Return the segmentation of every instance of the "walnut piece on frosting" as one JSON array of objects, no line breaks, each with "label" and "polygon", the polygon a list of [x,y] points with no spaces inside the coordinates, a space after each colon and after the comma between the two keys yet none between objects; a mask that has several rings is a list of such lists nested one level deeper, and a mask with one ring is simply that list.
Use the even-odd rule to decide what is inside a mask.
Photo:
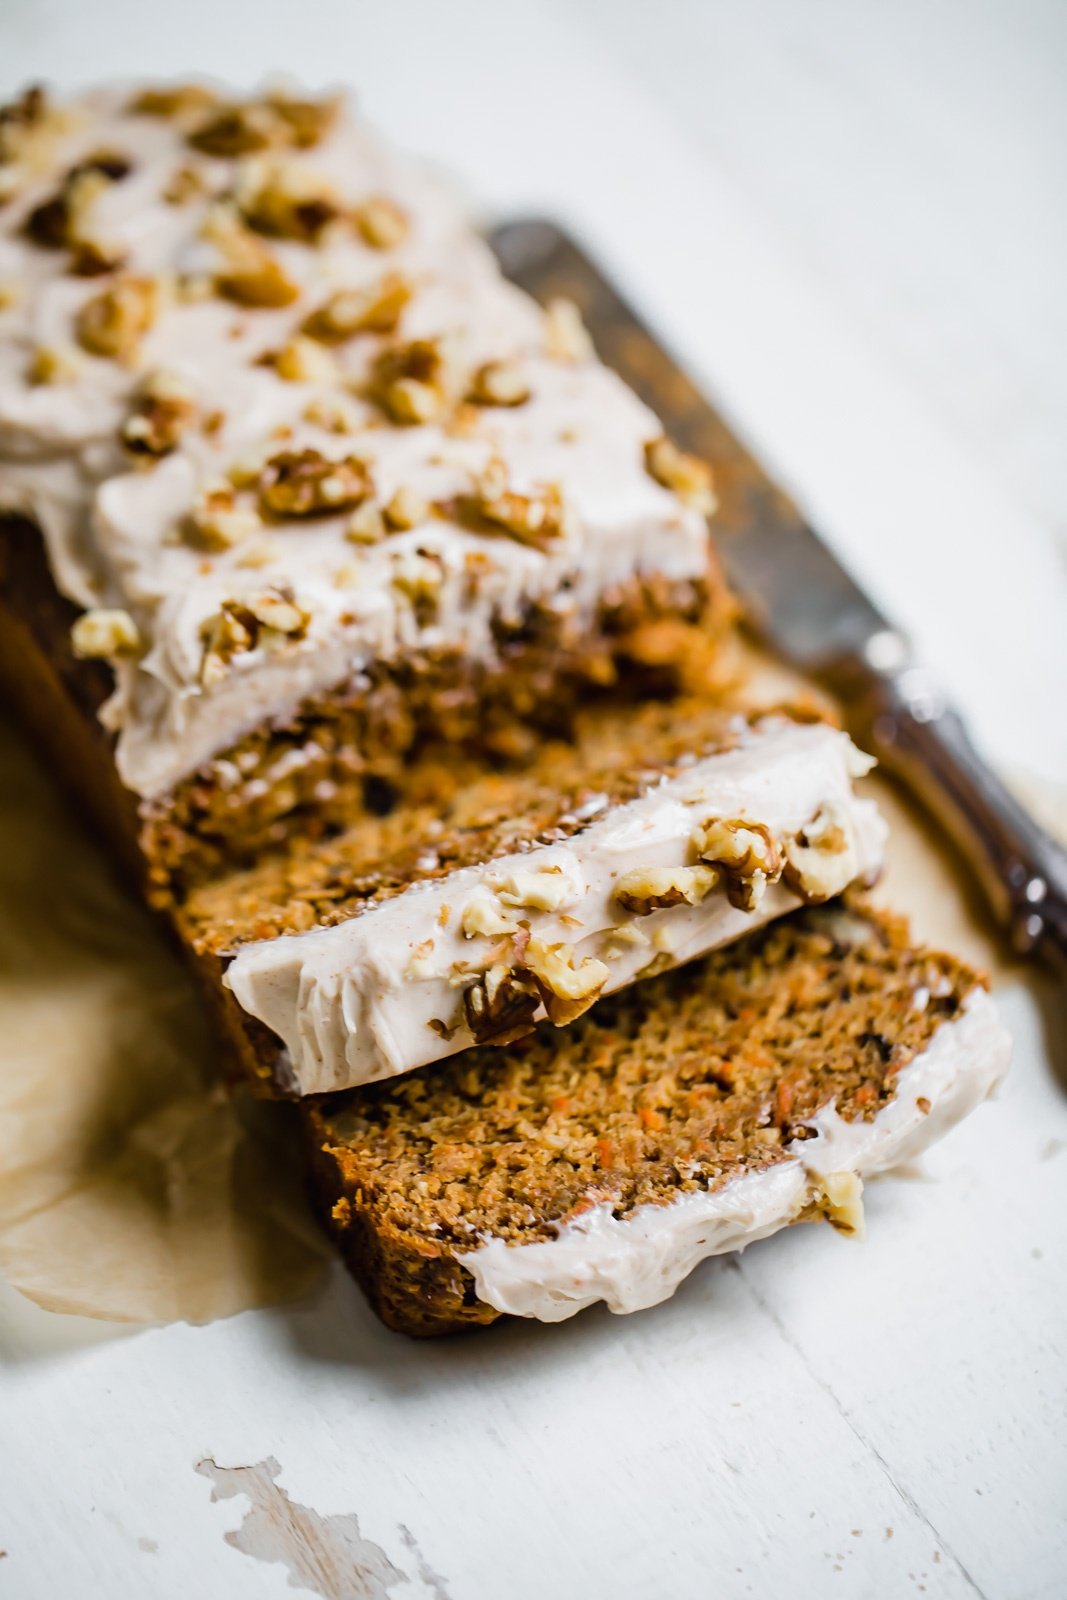
[{"label": "walnut piece on frosting", "polygon": [[501,961],[493,964],[464,991],[463,1002],[466,1025],[477,1043],[501,1045],[514,1041],[531,1031],[534,1017],[541,1002],[540,992],[534,979],[526,973]]},{"label": "walnut piece on frosting", "polygon": [[157,320],[164,300],[160,281],[154,277],[129,275],[118,278],[110,287],[86,301],[79,310],[75,322],[76,334],[81,345],[92,354],[128,363],[135,357],[141,342]]},{"label": "walnut piece on frosting", "polygon": [[49,249],[70,248],[73,252],[72,269],[80,275],[90,276],[114,270],[121,264],[123,252],[120,248],[94,235],[91,226],[92,212],[99,197],[111,184],[121,181],[132,169],[130,158],[118,152],[100,151],[85,158],[67,172],[55,194],[32,209],[25,221],[24,232],[34,243]]},{"label": "walnut piece on frosting", "polygon": [[518,932],[518,922],[502,909],[496,896],[489,891],[475,891],[463,907],[460,918],[461,931],[466,938],[485,937],[501,938],[510,936]]},{"label": "walnut piece on frosting", "polygon": [[451,395],[451,374],[441,340],[419,339],[411,342],[389,345],[376,360],[371,386],[372,393],[395,423],[410,425],[426,424],[440,420],[446,411]]},{"label": "walnut piece on frosting", "polygon": [[180,83],[155,86],[139,91],[130,103],[128,109],[130,114],[184,122],[191,118],[202,118],[219,100],[216,92],[203,85],[195,83]]},{"label": "walnut piece on frosting", "polygon": [[242,598],[224,601],[218,613],[205,621],[200,629],[204,649],[199,680],[205,687],[217,681],[224,675],[232,657],[261,648],[271,648],[288,641],[297,642],[307,634],[311,612],[297,601],[291,590],[278,586]]},{"label": "walnut piece on frosting", "polygon": [[296,335],[273,354],[272,363],[279,376],[287,381],[328,385],[337,379],[337,367],[332,354],[319,343],[303,335]]},{"label": "walnut piece on frosting", "polygon": [[384,538],[388,532],[382,510],[378,504],[369,498],[353,511],[346,525],[345,536],[349,542],[359,545],[370,545],[378,543]]},{"label": "walnut piece on frosting", "polygon": [[122,609],[99,608],[87,611],[75,621],[71,629],[71,643],[74,654],[81,659],[110,658],[134,655],[140,650],[142,641],[137,625],[129,613]]},{"label": "walnut piece on frosting", "polygon": [[593,352],[593,345],[578,308],[574,301],[566,297],[556,297],[549,301],[545,310],[545,336],[547,353],[554,359],[569,362],[578,362],[589,358]]},{"label": "walnut piece on frosting", "polygon": [[225,481],[207,484],[200,491],[188,516],[185,531],[193,543],[211,550],[225,550],[262,531],[262,521],[254,509],[237,503],[233,485]]},{"label": "walnut piece on frosting", "polygon": [[865,1233],[865,1220],[862,1196],[863,1187],[862,1180],[856,1172],[845,1171],[824,1175],[820,1180],[820,1209],[834,1228],[847,1235],[862,1239]]},{"label": "walnut piece on frosting", "polygon": [[504,533],[520,543],[545,551],[571,530],[572,523],[559,486],[552,483],[531,494],[522,494],[501,486],[497,475],[491,472],[481,479],[474,493],[460,498],[457,507],[461,519],[477,531],[492,534]]},{"label": "walnut piece on frosting", "polygon": [[290,278],[263,240],[245,226],[232,206],[222,203],[212,207],[203,227],[203,236],[218,248],[224,259],[224,264],[214,279],[220,293],[240,304],[252,307],[283,307],[292,303],[299,295],[299,285]]},{"label": "walnut piece on frosting", "polygon": [[485,363],[477,369],[471,382],[467,397],[473,404],[485,406],[516,407],[525,403],[530,397],[530,388],[520,366],[515,361],[496,360]]},{"label": "walnut piece on frosting", "polygon": [[233,159],[287,143],[286,125],[268,102],[251,101],[243,103],[225,105],[216,110],[189,135],[189,144],[207,155],[224,159]]},{"label": "walnut piece on frosting", "polygon": [[843,891],[857,874],[858,860],[853,831],[847,814],[835,804],[827,802],[796,837],[786,841],[783,877],[788,887],[808,904],[818,904]]},{"label": "walnut piece on frosting", "polygon": [[674,491],[685,504],[708,516],[714,511],[716,503],[711,470],[707,463],[692,455],[681,451],[666,435],[645,442],[645,464],[650,475],[661,485]]},{"label": "walnut piece on frosting", "polygon": [[316,243],[326,226],[340,215],[340,205],[331,182],[300,161],[282,157],[253,157],[244,163],[237,176],[235,190],[236,204],[245,221],[256,230],[274,237]]},{"label": "walnut piece on frosting", "polygon": [[555,1025],[565,1025],[576,1019],[594,1003],[610,976],[610,968],[602,960],[588,956],[577,961],[574,947],[566,943],[551,943],[530,937],[523,952],[523,964],[535,979],[547,1014]]},{"label": "walnut piece on frosting", "polygon": [[180,375],[161,369],[147,376],[137,393],[131,413],[122,426],[120,433],[123,444],[131,453],[159,458],[175,449],[184,433],[195,423],[197,415],[196,394]]},{"label": "walnut piece on frosting", "polygon": [[73,382],[79,377],[84,366],[84,358],[74,347],[62,345],[42,345],[35,350],[27,368],[27,379],[32,384],[52,385]]},{"label": "walnut piece on frosting", "polygon": [[701,861],[722,871],[729,903],[737,908],[750,911],[758,907],[768,884],[777,881],[782,871],[782,853],[769,828],[745,818],[710,817],[694,831],[693,844]]},{"label": "walnut piece on frosting", "polygon": [[382,515],[387,528],[393,531],[408,531],[426,522],[430,515],[430,507],[425,498],[410,486],[400,486],[382,509]]},{"label": "walnut piece on frosting", "polygon": [[271,516],[283,518],[306,518],[350,510],[371,494],[372,484],[366,463],[351,454],[335,461],[312,447],[299,451],[282,451],[267,460],[259,477],[259,499],[263,511]]},{"label": "walnut piece on frosting", "polygon": [[336,290],[325,303],[311,313],[303,326],[306,334],[325,343],[340,343],[361,333],[390,333],[394,331],[404,308],[412,297],[413,289],[409,281],[400,273],[388,273],[371,285]]},{"label": "walnut piece on frosting", "polygon": [[701,902],[719,881],[719,874],[714,868],[703,865],[632,870],[622,875],[614,887],[614,897],[624,909],[644,917],[654,911],[682,904],[695,905]]},{"label": "walnut piece on frosting", "polygon": [[407,214],[397,203],[386,196],[376,195],[367,198],[355,208],[353,215],[356,226],[365,243],[376,249],[385,250],[395,248],[404,242],[410,232],[410,223]]}]

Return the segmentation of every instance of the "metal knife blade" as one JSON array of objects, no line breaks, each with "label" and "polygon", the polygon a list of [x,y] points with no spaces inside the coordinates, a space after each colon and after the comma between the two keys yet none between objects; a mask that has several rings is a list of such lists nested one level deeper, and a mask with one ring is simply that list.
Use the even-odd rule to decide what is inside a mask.
[{"label": "metal knife blade", "polygon": [[729,580],[755,626],[792,665],[825,680],[843,696],[850,730],[929,811],[961,854],[985,893],[992,912],[1020,953],[1040,955],[1067,977],[1067,853],[1035,824],[976,751],[958,714],[948,705],[931,675],[912,659],[907,638],[892,628],[715,410],[582,250],[555,223],[524,219],[498,227],[489,237],[505,274],[543,303],[558,295],[576,301],[601,357],[652,407],[677,443],[713,464],[719,501],[714,539]]}]

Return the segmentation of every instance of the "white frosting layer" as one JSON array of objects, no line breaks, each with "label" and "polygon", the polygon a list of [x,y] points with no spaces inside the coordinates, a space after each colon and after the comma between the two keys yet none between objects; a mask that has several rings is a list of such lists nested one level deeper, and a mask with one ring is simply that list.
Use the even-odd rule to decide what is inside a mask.
[{"label": "white frosting layer", "polygon": [[893,1100],[869,1122],[846,1122],[830,1104],[812,1120],[818,1137],[790,1144],[788,1161],[739,1178],[714,1191],[688,1194],[668,1205],[645,1205],[623,1220],[613,1218],[610,1206],[598,1206],[561,1228],[558,1239],[516,1246],[494,1238],[458,1258],[474,1278],[479,1298],[502,1312],[551,1322],[563,1320],[601,1299],[618,1314],[643,1309],[665,1300],[704,1257],[740,1249],[792,1222],[810,1205],[822,1203],[834,1178],[845,1173],[862,1179],[915,1158],[992,1093],[1008,1068],[1012,1043],[986,991],[974,989],[956,1018],[941,1024],[928,1047],[900,1073]]},{"label": "white frosting layer", "polygon": [[[560,359],[549,351],[544,314],[504,280],[449,189],[379,143],[349,110],[315,149],[286,153],[286,160],[325,179],[346,208],[377,194],[398,202],[412,224],[408,237],[393,249],[371,249],[351,224],[328,229],[317,243],[263,240],[301,292],[283,309],[243,308],[214,295],[195,301],[172,296],[127,363],[77,350],[76,313],[112,279],[71,275],[68,251],[41,249],[22,234],[24,220],[74,164],[101,149],[130,158],[130,175],[105,187],[92,212],[94,230],[125,252],[124,272],[161,277],[219,270],[223,259],[202,233],[211,206],[233,192],[240,164],[199,155],[171,120],[127,114],[125,96],[106,92],[77,105],[43,170],[32,172],[0,215],[0,309],[0,378],[0,507],[20,510],[42,525],[58,585],[78,603],[128,610],[146,646],[138,660],[116,660],[117,688],[106,717],[118,733],[117,762],[126,785],[155,797],[269,717],[287,717],[303,699],[357,676],[369,663],[428,649],[491,657],[494,620],[518,621],[530,604],[544,604],[581,624],[612,585],[644,573],[680,580],[702,577],[707,565],[706,519],[648,476],[642,446],[661,431],[653,415],[594,358]],[[176,536],[205,485],[217,483],[236,461],[307,448],[368,463],[377,502],[404,488],[439,506],[431,518],[370,548],[345,541],[346,514],[280,522],[228,550],[208,551]],[[442,340],[454,370],[470,375],[488,360],[512,360],[531,393],[525,405],[475,407],[463,426],[392,426],[363,394],[366,378],[386,342]],[[287,382],[259,358],[282,347],[333,291],[376,284],[386,272],[403,276],[414,291],[391,334],[364,333],[330,348],[337,373],[313,382]],[[465,493],[494,458],[503,462],[508,486],[523,495],[558,486],[568,510],[567,531],[546,549],[466,529],[439,504]],[[224,601],[247,601],[267,588],[289,587],[312,615],[306,635],[235,653],[217,677],[203,681],[204,632]],[[172,455],[132,470],[117,433],[146,374],[162,369],[184,380],[210,425],[186,432]],[[65,381],[32,382],[32,364],[41,349],[75,353],[76,367]],[[179,167],[196,170],[205,190],[178,206],[161,198]],[[351,431],[339,436],[316,408],[343,397]],[[434,578],[431,607],[413,592],[412,570]],[[252,543],[269,553],[250,566]]]},{"label": "white frosting layer", "polygon": [[[500,930],[467,937],[463,915],[472,905],[523,923],[534,939],[570,947],[576,965],[591,957],[607,965],[606,994],[633,982],[658,954],[678,964],[726,944],[799,904],[783,884],[772,885],[753,912],[732,907],[721,884],[696,904],[680,904],[641,915],[626,912],[613,897],[616,884],[625,872],[688,866],[696,860],[691,837],[698,824],[711,816],[744,817],[763,823],[781,840],[795,835],[825,806],[833,809],[847,828],[847,850],[837,859],[842,883],[873,878],[880,866],[886,829],[873,803],[855,796],[851,776],[868,765],[844,734],[824,725],[800,725],[776,719],[745,735],[737,748],[694,762],[626,804],[610,805],[573,836],[422,882],[340,924],[242,946],[224,979],[243,1008],[271,1028],[286,1044],[292,1088],[301,1093],[325,1092],[396,1075],[464,1049],[474,1041],[464,1021],[462,972],[486,966],[482,953],[500,946]],[[546,891],[556,903],[549,909],[520,902],[545,898]]]}]

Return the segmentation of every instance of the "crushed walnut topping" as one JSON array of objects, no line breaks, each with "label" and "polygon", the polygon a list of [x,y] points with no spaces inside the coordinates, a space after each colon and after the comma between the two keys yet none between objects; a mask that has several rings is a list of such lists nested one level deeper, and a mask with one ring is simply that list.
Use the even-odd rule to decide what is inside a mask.
[{"label": "crushed walnut topping", "polygon": [[850,1236],[862,1239],[865,1233],[865,1221],[862,1197],[863,1186],[861,1178],[856,1173],[847,1171],[823,1175],[819,1181],[821,1190],[820,1208],[826,1218],[835,1229]]},{"label": "crushed walnut topping", "polygon": [[484,363],[474,374],[467,398],[474,404],[484,406],[515,407],[525,403],[530,397],[530,388],[520,366],[515,361],[497,360]]},{"label": "crushed walnut topping", "polygon": [[80,275],[91,276],[114,270],[121,264],[123,253],[120,248],[94,236],[91,231],[91,216],[97,200],[111,184],[121,181],[133,168],[127,156],[115,152],[101,151],[86,158],[68,171],[55,194],[32,209],[24,223],[24,231],[33,242],[47,249],[70,249],[73,253],[71,268]]},{"label": "crushed walnut topping", "polygon": [[461,930],[466,938],[483,937],[497,938],[510,936],[518,930],[518,924],[515,919],[504,912],[495,896],[482,890],[473,894],[462,909],[460,921]]},{"label": "crushed walnut topping", "polygon": [[359,418],[351,403],[339,395],[317,395],[309,401],[303,412],[304,420],[327,431],[340,436],[351,435],[358,430]]},{"label": "crushed walnut topping", "polygon": [[645,443],[645,464],[650,475],[661,485],[674,491],[685,504],[705,515],[710,515],[716,505],[711,468],[702,460],[681,450],[665,435]]},{"label": "crushed walnut topping", "polygon": [[401,486],[382,509],[382,513],[386,526],[393,531],[407,531],[419,526],[428,520],[431,511],[427,500],[413,488]]},{"label": "crushed walnut topping", "polygon": [[0,280],[0,311],[10,309],[19,304],[23,292],[21,286],[14,281]]},{"label": "crushed walnut topping", "polygon": [[27,378],[31,384],[52,385],[73,382],[80,376],[84,366],[84,359],[76,349],[70,346],[47,345],[38,347],[34,352],[27,369]]},{"label": "crushed walnut topping", "polygon": [[854,837],[848,816],[839,806],[828,802],[795,837],[786,841],[783,877],[788,887],[808,904],[818,904],[843,891],[856,875],[858,863]]},{"label": "crushed walnut topping", "polygon": [[523,956],[524,965],[536,982],[547,1014],[555,1025],[565,1025],[573,1021],[591,1006],[600,994],[610,975],[610,968],[596,957],[586,957],[576,961],[574,946],[564,943],[550,943],[531,937],[527,942]]},{"label": "crushed walnut topping", "polygon": [[326,302],[311,313],[304,324],[304,333],[325,343],[341,343],[361,333],[392,333],[396,328],[401,314],[411,298],[413,289],[409,281],[399,273],[388,273],[375,283],[359,288],[340,289],[334,292]]},{"label": "crushed walnut topping", "polygon": [[183,206],[207,193],[207,180],[201,169],[191,163],[187,163],[176,169],[170,176],[162,191],[162,197],[166,203],[175,206]]},{"label": "crushed walnut topping", "polygon": [[218,100],[217,94],[206,86],[194,83],[186,83],[153,87],[140,91],[130,103],[128,109],[131,114],[182,122],[190,118],[201,118]]},{"label": "crushed walnut topping", "polygon": [[782,853],[769,827],[743,818],[712,817],[703,822],[694,832],[693,844],[701,861],[719,869],[723,875],[727,896],[732,906],[748,911],[757,909],[768,885],[778,880],[782,872]]},{"label": "crushed walnut topping", "polygon": [[252,507],[238,505],[232,483],[221,481],[202,488],[187,519],[185,531],[192,543],[211,550],[229,549],[262,530],[262,520]]},{"label": "crushed walnut topping", "polygon": [[439,340],[421,339],[406,343],[390,345],[376,361],[370,390],[394,422],[411,425],[426,424],[442,419],[449,402],[451,391],[451,376],[444,349]]},{"label": "crushed walnut topping", "polygon": [[394,587],[411,601],[418,623],[423,626],[436,615],[440,592],[444,581],[444,565],[440,556],[431,551],[406,549],[396,553],[392,560],[391,581]]},{"label": "crushed walnut topping", "polygon": [[460,497],[456,507],[460,520],[477,531],[490,534],[506,534],[520,543],[545,551],[571,530],[573,525],[558,485],[547,485],[535,493],[523,494],[500,486],[498,478],[491,473],[483,476],[474,494]]},{"label": "crushed walnut topping", "polygon": [[71,629],[71,641],[73,652],[77,657],[87,659],[101,659],[135,655],[141,648],[141,635],[134,620],[126,610],[101,608],[87,611],[75,621]]},{"label": "crushed walnut topping", "polygon": [[645,869],[635,869],[622,875],[614,887],[614,897],[624,909],[644,917],[654,911],[682,904],[695,905],[701,902],[720,880],[715,868],[699,865]]},{"label": "crushed walnut topping", "polygon": [[350,510],[371,494],[373,488],[366,463],[352,455],[334,460],[311,447],[298,451],[282,451],[268,459],[261,472],[259,482],[259,500],[264,513],[281,518],[306,518]]},{"label": "crushed walnut topping", "polygon": [[135,398],[133,409],[120,430],[121,442],[134,454],[157,457],[167,454],[176,448],[182,436],[197,420],[196,394],[183,377],[172,372],[159,370],[147,376]]},{"label": "crushed walnut topping", "polygon": [[244,226],[236,211],[224,202],[212,207],[203,227],[204,237],[219,249],[225,263],[214,279],[220,293],[240,304],[252,307],[281,307],[291,304],[299,295],[299,285],[290,278],[283,267],[261,238]]},{"label": "crushed walnut topping", "polygon": [[302,162],[293,159],[256,157],[244,163],[238,174],[235,188],[236,204],[245,221],[256,230],[274,237],[312,243],[317,241],[325,228],[340,215],[340,206],[332,184]]},{"label": "crushed walnut topping", "polygon": [[516,867],[492,885],[501,902],[506,906],[553,912],[573,904],[580,898],[581,890],[560,866],[549,865],[540,867]]},{"label": "crushed walnut topping", "polygon": [[46,92],[42,85],[31,85],[14,100],[0,107],[0,164],[13,163],[26,159],[28,144],[53,115]]},{"label": "crushed walnut topping", "polygon": [[268,102],[251,101],[243,103],[226,105],[214,112],[189,135],[189,142],[198,150],[213,157],[233,159],[287,143],[286,125]]},{"label": "crushed walnut topping", "polygon": [[346,525],[345,538],[356,545],[371,545],[380,542],[388,533],[383,513],[379,505],[369,498],[353,511]]},{"label": "crushed walnut topping", "polygon": [[558,297],[550,300],[545,310],[545,338],[547,354],[554,359],[569,362],[578,362],[589,358],[593,353],[593,344],[575,301],[565,297]]},{"label": "crushed walnut topping", "polygon": [[510,1043],[531,1031],[541,1000],[538,984],[531,975],[502,961],[494,964],[464,991],[463,1004],[466,1023],[476,1043],[500,1045]]},{"label": "crushed walnut topping", "polygon": [[162,287],[159,279],[133,275],[119,278],[110,286],[84,303],[75,320],[76,334],[81,345],[92,354],[129,363],[136,355],[141,342],[157,320],[163,303]]},{"label": "crushed walnut topping", "polygon": [[270,357],[277,374],[286,381],[308,383],[329,384],[337,379],[337,367],[333,357],[323,345],[303,335],[296,335]]},{"label": "crushed walnut topping", "polygon": [[355,208],[353,216],[357,228],[365,243],[376,249],[385,250],[395,248],[404,242],[410,232],[410,223],[407,214],[396,202],[385,196],[370,196]]},{"label": "crushed walnut topping", "polygon": [[200,681],[206,686],[219,680],[234,656],[247,653],[259,648],[271,648],[285,642],[297,642],[307,634],[311,612],[297,601],[291,590],[278,586],[249,597],[224,601],[218,614],[206,620],[201,629],[204,652],[201,664]]}]

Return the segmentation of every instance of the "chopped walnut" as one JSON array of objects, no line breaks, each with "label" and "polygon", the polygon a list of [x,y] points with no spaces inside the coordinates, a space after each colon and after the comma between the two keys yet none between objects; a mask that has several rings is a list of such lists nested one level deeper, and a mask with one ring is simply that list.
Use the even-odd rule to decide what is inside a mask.
[{"label": "chopped walnut", "polygon": [[341,436],[353,434],[359,427],[359,418],[353,407],[344,397],[337,395],[319,395],[309,401],[303,413],[304,420],[327,431]]},{"label": "chopped walnut", "polygon": [[80,658],[109,658],[134,655],[140,650],[142,641],[137,625],[127,611],[120,609],[101,609],[88,610],[75,621],[71,629],[71,642],[74,654]]},{"label": "chopped walnut", "polygon": [[184,83],[150,88],[139,92],[131,102],[128,109],[131,114],[182,121],[188,118],[201,116],[218,101],[216,93],[205,86],[194,83]]},{"label": "chopped walnut", "polygon": [[206,180],[204,174],[198,167],[191,164],[185,164],[174,171],[170,176],[162,191],[162,197],[166,203],[175,206],[183,206],[206,193]]},{"label": "chopped walnut", "polygon": [[331,131],[337,121],[342,103],[341,97],[334,95],[317,98],[300,98],[291,96],[281,91],[274,91],[267,96],[269,106],[286,125],[291,143],[299,148],[313,148]]},{"label": "chopped walnut", "polygon": [[287,143],[285,123],[268,103],[251,101],[241,104],[227,105],[218,110],[190,134],[189,141],[195,148],[211,156],[231,159]]},{"label": "chopped walnut", "polygon": [[545,550],[571,530],[572,524],[558,485],[549,485],[533,494],[521,494],[511,490],[498,488],[494,479],[483,479],[476,493],[460,498],[457,509],[462,519],[479,531],[492,534],[503,532],[522,544]]},{"label": "chopped walnut", "polygon": [[516,920],[505,913],[494,895],[483,890],[474,893],[463,908],[460,920],[461,930],[466,938],[483,937],[505,937],[514,934],[518,927]]},{"label": "chopped walnut", "polygon": [[236,203],[246,222],[258,231],[275,237],[315,243],[327,225],[339,216],[340,208],[334,189],[326,179],[299,161],[292,159],[259,157],[248,161],[239,172],[236,185]]},{"label": "chopped walnut", "polygon": [[135,356],[142,340],[154,324],[161,309],[163,298],[160,280],[150,277],[129,276],[120,278],[111,286],[84,303],[77,314],[75,325],[79,341],[85,349],[96,355],[128,362]]},{"label": "chopped walnut", "polygon": [[261,238],[245,227],[231,206],[220,204],[212,208],[203,228],[204,237],[217,246],[226,263],[215,279],[220,293],[240,304],[255,307],[284,307],[299,296],[299,285],[292,280]]},{"label": "chopped walnut", "polygon": [[386,536],[387,530],[382,510],[374,501],[367,499],[351,515],[346,525],[345,536],[350,542],[360,545],[369,545],[378,543]]},{"label": "chopped walnut", "polygon": [[224,601],[218,614],[206,620],[200,629],[204,647],[200,677],[205,686],[219,680],[235,655],[248,653],[260,647],[269,648],[286,641],[299,641],[307,634],[311,612],[298,603],[290,591],[274,587],[247,598]]},{"label": "chopped walnut", "polygon": [[54,116],[46,91],[41,85],[31,85],[12,101],[0,106],[0,164],[21,162],[27,158],[29,147]]},{"label": "chopped walnut", "polygon": [[863,1186],[861,1178],[854,1172],[844,1171],[825,1175],[820,1179],[821,1197],[821,1210],[835,1229],[852,1237],[863,1238],[865,1233],[865,1222],[862,1196]]},{"label": "chopped walnut", "polygon": [[530,388],[520,366],[514,361],[497,360],[484,363],[475,373],[468,394],[468,399],[475,404],[485,406],[516,407],[526,402],[530,396]]},{"label": "chopped walnut", "polygon": [[307,337],[297,335],[291,339],[273,355],[273,365],[280,377],[291,382],[316,383],[325,385],[337,380],[337,368],[333,357],[321,344]]},{"label": "chopped walnut", "polygon": [[541,1001],[538,985],[531,976],[502,962],[497,962],[464,991],[463,1001],[466,1024],[477,1044],[506,1045],[530,1032]]},{"label": "chopped walnut", "polygon": [[175,449],[182,436],[195,422],[197,415],[196,395],[185,381],[177,374],[159,370],[149,376],[141,386],[130,415],[122,425],[120,438],[127,449],[136,454],[159,457]]},{"label": "chopped walnut", "polygon": [[698,458],[682,451],[665,435],[647,442],[645,446],[645,464],[650,475],[660,484],[674,491],[684,503],[706,515],[710,515],[716,504],[710,467]]},{"label": "chopped walnut", "polygon": [[335,461],[312,447],[299,451],[283,451],[270,458],[264,465],[259,482],[259,498],[263,510],[272,516],[284,518],[306,518],[350,510],[371,494],[372,486],[366,463],[351,454]]},{"label": "chopped walnut", "polygon": [[395,330],[402,312],[413,292],[410,282],[400,274],[390,272],[373,284],[360,288],[341,289],[334,292],[326,302],[310,314],[303,328],[309,336],[326,343],[340,343],[360,333],[390,333]]},{"label": "chopped walnut", "polygon": [[514,907],[553,912],[575,903],[582,891],[560,867],[549,866],[540,868],[520,867],[514,868],[501,880],[495,880],[493,887],[503,904]]},{"label": "chopped walnut", "polygon": [[38,245],[53,249],[71,248],[75,253],[72,265],[79,274],[89,276],[115,269],[121,263],[122,253],[119,248],[94,237],[90,231],[91,213],[100,195],[113,183],[120,181],[132,170],[129,158],[107,150],[88,157],[68,171],[54,196],[31,209],[24,225],[25,233]]},{"label": "chopped walnut", "polygon": [[263,525],[260,517],[252,507],[237,505],[233,485],[228,482],[218,482],[202,489],[187,519],[187,532],[193,542],[210,550],[222,550],[230,548],[262,530]]},{"label": "chopped walnut", "polygon": [[585,957],[576,963],[574,946],[564,943],[552,943],[530,938],[526,945],[523,958],[525,966],[535,979],[547,1014],[555,1025],[566,1025],[586,1011],[597,999],[610,975],[610,968],[596,957]]},{"label": "chopped walnut", "polygon": [[23,291],[20,285],[13,281],[0,281],[0,312],[16,306],[21,300]]},{"label": "chopped walnut", "polygon": [[400,487],[383,508],[382,514],[388,529],[396,531],[407,531],[419,526],[429,519],[430,511],[429,503],[417,491],[409,487]]},{"label": "chopped walnut", "polygon": [[545,313],[545,341],[548,354],[556,360],[575,362],[587,359],[593,354],[593,345],[576,303],[565,297],[557,297],[548,302]]},{"label": "chopped walnut", "polygon": [[390,346],[377,358],[372,381],[372,391],[394,422],[402,424],[427,424],[438,420],[443,416],[450,398],[450,375],[444,351],[439,341],[425,339]]},{"label": "chopped walnut", "polygon": [[398,204],[385,196],[371,196],[354,210],[354,221],[364,241],[373,248],[384,250],[398,247],[408,236],[410,225],[407,215]]},{"label": "chopped walnut", "polygon": [[720,869],[724,878],[727,896],[731,905],[750,912],[758,907],[768,884],[776,882],[782,871],[781,851],[770,830],[762,824],[743,818],[712,817],[703,822],[693,834],[693,844],[701,861]]},{"label": "chopped walnut", "polygon": [[440,558],[431,552],[407,549],[397,552],[393,559],[391,577],[392,585],[412,602],[417,621],[424,626],[436,613],[439,595],[444,579],[443,563]]},{"label": "chopped walnut", "polygon": [[786,841],[783,878],[788,887],[808,904],[818,904],[843,891],[855,877],[859,866],[854,835],[849,817],[843,809],[834,803],[827,803],[797,836]]},{"label": "chopped walnut", "polygon": [[264,539],[256,539],[246,544],[235,562],[235,566],[246,569],[259,569],[269,565],[280,557],[282,553],[280,545],[275,541]]},{"label": "chopped walnut", "polygon": [[624,909],[645,917],[653,911],[682,904],[695,905],[701,902],[719,881],[719,875],[713,868],[701,865],[633,870],[622,875],[615,885],[614,897]]},{"label": "chopped walnut", "polygon": [[73,382],[80,376],[84,366],[84,358],[72,346],[38,346],[31,359],[27,371],[29,383],[50,385]]}]

